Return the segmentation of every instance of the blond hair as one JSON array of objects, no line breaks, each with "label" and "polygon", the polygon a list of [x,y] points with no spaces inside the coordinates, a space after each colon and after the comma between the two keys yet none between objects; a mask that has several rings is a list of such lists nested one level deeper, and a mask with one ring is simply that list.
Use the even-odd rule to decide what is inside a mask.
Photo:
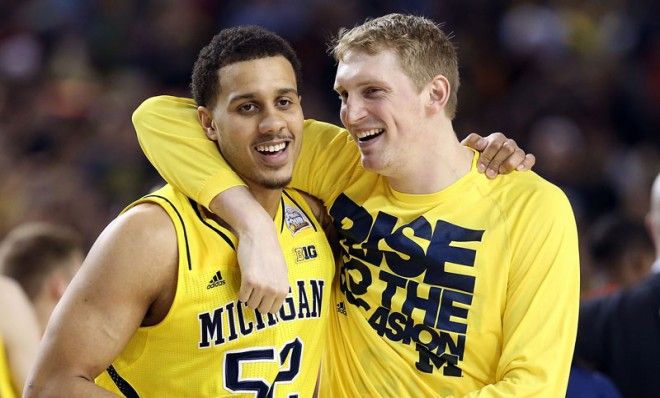
[{"label": "blond hair", "polygon": [[330,51],[337,62],[341,61],[348,52],[352,50],[362,51],[372,55],[388,49],[394,50],[397,55],[403,71],[410,77],[416,88],[420,90],[436,76],[441,75],[446,77],[450,85],[450,97],[445,108],[447,116],[452,120],[455,116],[457,105],[457,92],[460,85],[456,50],[448,35],[443,32],[439,25],[426,18],[418,16],[398,14],[389,14],[378,18],[369,20],[351,29],[342,28],[332,44]]}]

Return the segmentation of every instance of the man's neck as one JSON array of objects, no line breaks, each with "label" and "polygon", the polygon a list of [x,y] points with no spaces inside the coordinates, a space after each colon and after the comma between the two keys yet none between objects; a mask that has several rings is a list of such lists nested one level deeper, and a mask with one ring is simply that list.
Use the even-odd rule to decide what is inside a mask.
[{"label": "man's neck", "polygon": [[248,188],[249,190],[255,198],[268,213],[274,220],[276,214],[279,207],[283,189],[270,189],[259,186],[248,184]]},{"label": "man's neck", "polygon": [[426,139],[417,141],[416,155],[412,157],[386,177],[391,187],[400,192],[416,194],[425,194],[438,192],[454,183],[469,172],[474,154],[471,150],[460,144],[452,128],[450,123],[439,128],[428,129],[423,133]]}]

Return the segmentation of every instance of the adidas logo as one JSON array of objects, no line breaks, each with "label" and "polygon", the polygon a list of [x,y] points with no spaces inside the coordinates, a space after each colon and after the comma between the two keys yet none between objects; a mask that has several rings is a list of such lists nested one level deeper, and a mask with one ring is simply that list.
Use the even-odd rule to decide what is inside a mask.
[{"label": "adidas logo", "polygon": [[347,315],[346,310],[346,309],[345,305],[343,301],[341,301],[336,305],[337,309],[337,313],[338,312],[344,315]]},{"label": "adidas logo", "polygon": [[216,272],[213,277],[209,282],[207,286],[207,289],[211,289],[220,286],[225,285],[225,281],[222,277],[220,271],[216,271]]}]

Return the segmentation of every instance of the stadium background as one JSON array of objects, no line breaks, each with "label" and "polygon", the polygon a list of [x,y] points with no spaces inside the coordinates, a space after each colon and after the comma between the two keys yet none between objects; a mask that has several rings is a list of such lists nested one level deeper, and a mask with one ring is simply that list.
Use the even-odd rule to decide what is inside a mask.
[{"label": "stadium background", "polygon": [[[335,65],[325,51],[328,38],[342,26],[353,26],[368,17],[393,12],[407,12],[429,16],[452,32],[459,52],[462,82],[455,128],[461,138],[468,133],[502,131],[538,157],[535,170],[567,191],[578,219],[582,247],[586,247],[590,228],[600,216],[617,213],[641,221],[648,208],[648,195],[652,180],[660,170],[660,19],[660,3],[651,1],[470,1],[392,0],[388,1],[254,0],[229,1],[187,0],[137,1],[1,0],[0,9],[0,239],[12,227],[26,221],[42,220],[71,225],[81,231],[90,245],[103,228],[125,205],[162,182],[140,152],[130,120],[131,113],[142,100],[157,94],[188,95],[189,73],[198,51],[220,28],[241,24],[261,24],[290,40],[302,58],[304,74],[302,91],[305,116],[338,123],[338,101],[332,89]],[[582,257],[585,284],[589,284],[593,263],[584,250]]]}]

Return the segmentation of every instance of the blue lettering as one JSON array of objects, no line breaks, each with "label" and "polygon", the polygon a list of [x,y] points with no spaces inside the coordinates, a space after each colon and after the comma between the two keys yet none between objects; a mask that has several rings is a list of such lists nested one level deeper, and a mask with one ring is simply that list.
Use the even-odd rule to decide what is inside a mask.
[{"label": "blue lettering", "polygon": [[215,339],[214,344],[216,345],[224,343],[225,341],[222,335],[222,314],[224,309],[221,307],[214,310],[212,318],[210,313],[203,313],[198,315],[200,322],[200,328],[202,333],[201,340],[199,344],[199,348],[210,347],[210,340]]}]

